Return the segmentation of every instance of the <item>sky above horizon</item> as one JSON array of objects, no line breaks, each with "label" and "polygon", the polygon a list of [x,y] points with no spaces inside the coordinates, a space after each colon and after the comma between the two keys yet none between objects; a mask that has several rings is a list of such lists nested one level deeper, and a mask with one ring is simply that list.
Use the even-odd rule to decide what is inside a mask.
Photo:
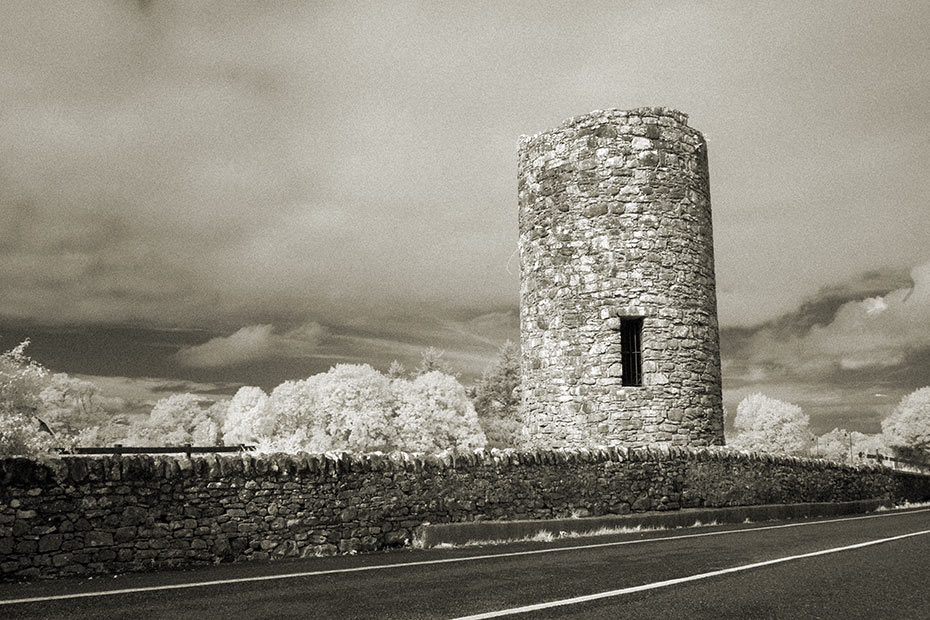
[{"label": "sky above horizon", "polygon": [[930,5],[899,2],[593,2],[570,6],[553,2],[390,3],[129,1],[74,1],[54,3],[4,2],[0,16],[0,349],[30,337],[33,357],[55,370],[92,378],[112,393],[143,403],[176,390],[225,395],[244,384],[271,387],[349,361],[385,369],[393,358],[413,366],[425,346],[438,346],[467,382],[480,373],[506,339],[518,340],[519,262],[517,258],[516,157],[517,140],[594,109],[666,106],[683,110],[708,140],[725,397],[730,412],[744,395],[757,391],[802,405],[819,433],[837,426],[871,432],[904,394],[930,383],[930,125],[926,120],[930,89]]}]

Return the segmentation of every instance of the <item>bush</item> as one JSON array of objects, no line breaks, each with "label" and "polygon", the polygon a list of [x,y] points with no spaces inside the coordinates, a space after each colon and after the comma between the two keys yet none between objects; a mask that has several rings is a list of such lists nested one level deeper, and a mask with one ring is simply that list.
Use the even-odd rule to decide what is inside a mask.
[{"label": "bush", "polygon": [[50,433],[43,429],[38,419],[34,416],[10,410],[0,405],[0,456],[29,456],[34,457],[49,453],[56,452],[60,445]]}]

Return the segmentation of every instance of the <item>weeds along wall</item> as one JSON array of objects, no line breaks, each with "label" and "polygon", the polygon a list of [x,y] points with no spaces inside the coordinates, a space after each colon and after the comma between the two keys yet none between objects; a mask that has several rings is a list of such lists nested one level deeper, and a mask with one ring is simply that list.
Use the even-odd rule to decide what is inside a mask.
[{"label": "weeds along wall", "polygon": [[688,126],[686,114],[665,108],[597,111],[568,120],[559,127],[521,140],[519,151],[518,189],[521,272],[521,342],[525,424],[532,446],[547,448],[573,448],[597,445],[722,445],[724,440],[712,229],[706,142],[700,132]]},{"label": "weeds along wall", "polygon": [[132,571],[230,561],[259,560],[374,550],[407,545],[425,523],[554,518],[581,514],[599,515],[682,508],[869,499],[930,499],[930,478],[877,467],[855,468],[820,461],[750,456],[713,449],[638,450],[615,448],[596,451],[488,452],[455,456],[418,458],[407,455],[227,457],[187,458],[146,457],[80,457],[38,462],[20,458],[0,460],[0,574],[6,579]]}]

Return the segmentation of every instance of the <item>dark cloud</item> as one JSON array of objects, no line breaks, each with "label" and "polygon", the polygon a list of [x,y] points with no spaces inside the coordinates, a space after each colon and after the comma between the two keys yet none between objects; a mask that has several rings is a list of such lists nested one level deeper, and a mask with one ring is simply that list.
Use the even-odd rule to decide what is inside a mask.
[{"label": "dark cloud", "polygon": [[902,365],[909,353],[930,347],[930,332],[925,328],[930,322],[930,263],[912,269],[911,275],[913,282],[910,287],[893,290],[884,295],[850,301],[840,306],[828,323],[815,324],[802,334],[787,338],[776,328],[761,330],[754,336],[752,346],[757,360],[762,364],[793,370],[802,374],[823,369],[858,370],[871,370]]},{"label": "dark cloud", "polygon": [[926,328],[930,323],[930,263],[913,269],[906,287],[898,288],[903,282],[901,275],[871,273],[822,290],[820,295],[804,302],[798,310],[755,328],[730,328],[721,331],[722,354],[727,403],[731,409],[744,396],[755,391],[803,405],[819,428],[845,426],[871,433],[903,395],[930,383],[927,363],[930,359],[930,334]]},{"label": "dark cloud", "polygon": [[765,326],[783,334],[788,333],[797,335],[806,333],[815,326],[828,325],[834,320],[838,311],[848,303],[861,301],[865,299],[883,296],[889,292],[898,289],[910,289],[914,284],[910,274],[910,269],[901,268],[882,271],[873,271],[854,276],[849,281],[836,283],[823,287],[814,295],[802,301],[798,309],[767,322]]}]

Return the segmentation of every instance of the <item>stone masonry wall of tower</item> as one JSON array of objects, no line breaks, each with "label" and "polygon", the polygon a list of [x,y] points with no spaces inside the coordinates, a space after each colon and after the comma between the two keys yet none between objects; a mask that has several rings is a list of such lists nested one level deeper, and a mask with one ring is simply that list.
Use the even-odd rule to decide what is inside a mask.
[{"label": "stone masonry wall of tower", "polygon": [[[568,120],[553,130],[520,139],[518,180],[521,275],[521,340],[523,371],[523,407],[528,444],[541,447],[571,448],[613,445],[723,445],[723,418],[711,216],[706,143],[701,133],[687,126],[687,115],[664,107],[639,109],[597,111]],[[634,343],[638,376],[634,377],[620,337],[632,325],[641,325],[641,342]]]}]

